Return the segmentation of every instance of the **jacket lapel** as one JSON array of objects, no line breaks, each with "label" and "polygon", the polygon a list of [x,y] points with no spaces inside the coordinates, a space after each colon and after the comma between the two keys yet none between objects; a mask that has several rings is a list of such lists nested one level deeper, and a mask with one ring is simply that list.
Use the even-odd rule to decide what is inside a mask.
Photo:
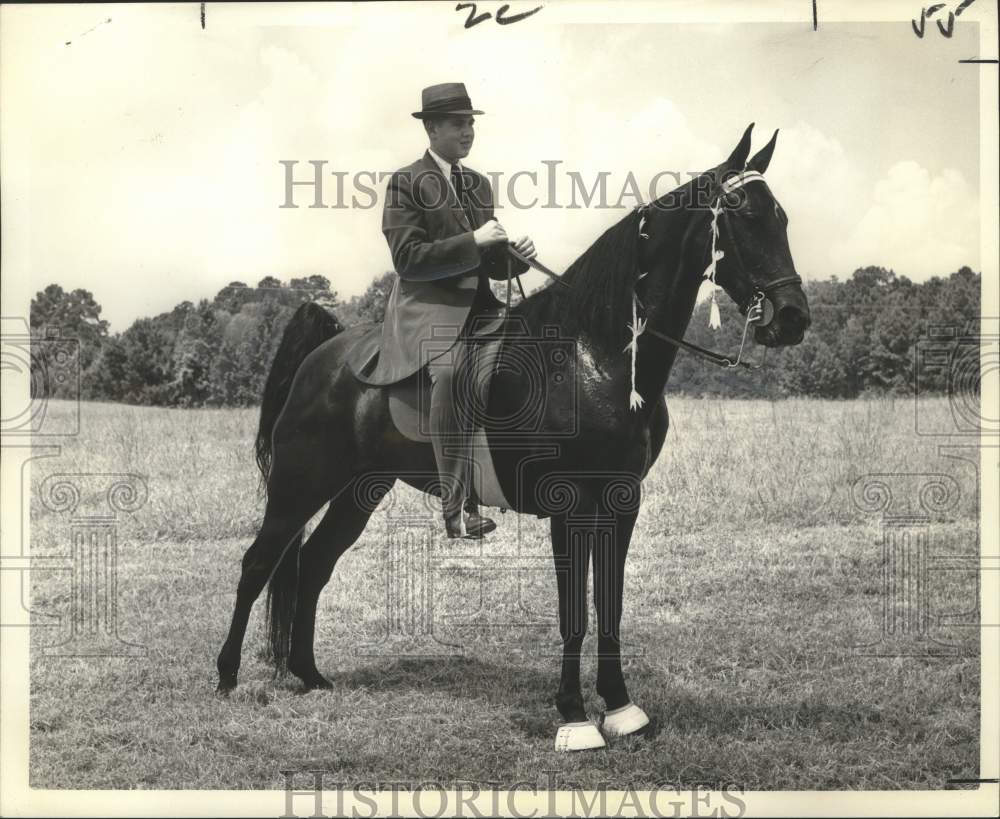
[{"label": "jacket lapel", "polygon": [[437,175],[439,184],[443,186],[443,190],[447,192],[447,201],[445,207],[450,210],[453,218],[461,230],[468,231],[474,229],[460,203],[448,177],[443,174],[441,169],[427,150],[423,157],[423,163],[426,168]]}]

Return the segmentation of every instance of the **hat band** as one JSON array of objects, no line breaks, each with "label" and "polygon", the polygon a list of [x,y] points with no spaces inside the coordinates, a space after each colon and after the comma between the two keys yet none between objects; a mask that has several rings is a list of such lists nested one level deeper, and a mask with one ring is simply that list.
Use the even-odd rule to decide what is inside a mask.
[{"label": "hat band", "polygon": [[429,102],[423,106],[423,112],[427,113],[434,112],[445,112],[453,110],[472,110],[471,98],[464,96],[460,96]]}]

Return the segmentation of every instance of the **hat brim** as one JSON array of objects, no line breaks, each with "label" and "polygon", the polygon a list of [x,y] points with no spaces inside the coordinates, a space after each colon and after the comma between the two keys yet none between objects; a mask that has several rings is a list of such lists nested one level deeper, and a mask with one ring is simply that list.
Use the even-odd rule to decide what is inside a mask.
[{"label": "hat brim", "polygon": [[484,115],[484,111],[471,109],[463,110],[431,111],[423,111],[413,112],[412,115],[414,118],[423,119],[434,117],[461,115]]}]

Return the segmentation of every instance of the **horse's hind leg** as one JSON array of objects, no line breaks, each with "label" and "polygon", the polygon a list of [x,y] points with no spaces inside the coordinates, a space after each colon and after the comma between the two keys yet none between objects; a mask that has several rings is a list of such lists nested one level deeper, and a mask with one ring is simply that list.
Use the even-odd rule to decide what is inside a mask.
[{"label": "horse's hind leg", "polygon": [[280,494],[269,497],[262,526],[255,540],[243,557],[241,575],[237,590],[236,602],[228,635],[217,659],[219,676],[218,691],[225,694],[236,686],[243,642],[252,607],[272,572],[278,564],[286,550],[298,548],[300,531],[326,500],[321,497],[297,497]]},{"label": "horse's hind leg", "polygon": [[299,565],[299,586],[291,635],[288,670],[300,678],[307,688],[329,688],[330,684],[317,669],[314,654],[314,637],[317,606],[320,593],[331,577],[338,559],[360,536],[379,501],[391,487],[393,479],[372,484],[368,481],[353,481],[331,500],[329,508],[320,523],[302,548]]}]

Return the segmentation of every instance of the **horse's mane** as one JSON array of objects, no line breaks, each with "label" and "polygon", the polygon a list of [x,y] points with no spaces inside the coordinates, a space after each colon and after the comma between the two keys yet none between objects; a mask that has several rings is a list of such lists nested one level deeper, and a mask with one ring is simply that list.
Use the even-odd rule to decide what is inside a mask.
[{"label": "horse's mane", "polygon": [[553,282],[538,293],[534,294],[523,303],[523,310],[530,313],[548,306],[551,311],[548,317],[556,320],[565,335],[579,336],[582,330],[598,344],[625,345],[627,330],[621,318],[631,310],[631,300],[639,263],[639,227],[641,216],[639,210],[633,210],[603,233],[567,270],[561,278],[568,288]]}]

